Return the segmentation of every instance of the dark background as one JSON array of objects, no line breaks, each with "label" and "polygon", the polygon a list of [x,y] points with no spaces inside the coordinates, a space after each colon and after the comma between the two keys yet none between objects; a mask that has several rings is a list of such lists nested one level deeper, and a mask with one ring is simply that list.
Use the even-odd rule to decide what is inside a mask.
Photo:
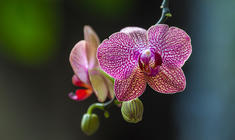
[{"label": "dark background", "polygon": [[182,28],[191,36],[193,49],[193,53],[183,68],[187,79],[187,86],[184,92],[171,95],[156,94],[149,86],[141,98],[144,104],[144,114],[143,121],[135,125],[127,123],[122,119],[120,108],[110,107],[110,119],[104,119],[101,111],[97,111],[100,117],[101,127],[95,135],[88,137],[80,131],[80,121],[88,106],[97,100],[94,96],[82,102],[76,102],[69,99],[67,94],[75,89],[70,81],[73,74],[68,58],[71,50],[75,43],[83,39],[83,25],[91,25],[102,41],[113,33],[118,31],[127,26],[137,26],[147,29],[159,20],[161,13],[160,7],[161,1],[121,0],[34,0],[0,0],[0,140],[79,140],[100,139],[104,140],[137,139],[191,140],[230,140],[235,138],[234,104],[235,74],[234,57],[235,37],[235,2],[231,0],[195,0],[170,1],[170,7],[173,17],[165,22],[171,26],[176,26]]}]

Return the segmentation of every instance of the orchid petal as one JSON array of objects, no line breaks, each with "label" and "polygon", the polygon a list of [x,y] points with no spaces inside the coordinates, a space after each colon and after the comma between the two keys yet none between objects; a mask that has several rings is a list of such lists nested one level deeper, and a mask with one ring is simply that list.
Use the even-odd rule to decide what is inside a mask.
[{"label": "orchid petal", "polygon": [[169,66],[175,66],[182,67],[191,54],[192,51],[191,40],[188,34],[183,30],[176,27],[170,27],[164,39],[162,51],[163,51],[162,54],[163,63]]},{"label": "orchid petal", "polygon": [[[157,29],[161,28],[157,25],[155,25],[150,28],[148,32],[149,40],[149,41],[151,45],[156,47],[160,54],[161,54],[164,65],[165,64],[169,67],[182,67],[191,54],[192,51],[191,40],[188,34],[183,30],[179,28],[175,27],[170,27],[169,30],[167,27],[169,26],[165,25],[164,33],[157,33]],[[157,39],[160,37],[153,38],[158,35],[156,34],[161,34],[161,39]],[[166,33],[167,28],[168,30]]]},{"label": "orchid petal", "polygon": [[160,72],[155,76],[154,77],[146,76],[146,79],[150,87],[154,89],[156,91],[160,93],[165,93],[167,94],[172,93],[181,92],[185,89],[186,85],[186,81],[185,76],[181,68],[176,67],[172,68],[167,67],[165,66],[161,66],[160,68]]},{"label": "orchid petal", "polygon": [[83,39],[83,41],[80,41],[75,45],[70,54],[70,62],[73,70],[76,76],[83,82],[87,84],[91,83],[89,81],[88,74],[87,69],[88,71],[88,64],[86,54],[86,43]]},{"label": "orchid petal", "polygon": [[115,97],[114,88],[114,84],[109,78],[105,77],[105,78],[107,85],[107,86],[109,90],[108,94],[108,98],[113,99]]},{"label": "orchid petal", "polygon": [[95,70],[89,70],[89,76],[91,84],[93,88],[94,92],[97,97],[98,101],[103,102],[105,101],[108,95],[108,91],[109,93],[108,89],[107,84],[104,78],[99,71],[94,69]]},{"label": "orchid petal", "polygon": [[72,80],[73,85],[79,87],[83,86],[82,85],[82,81],[75,75],[73,75]]},{"label": "orchid petal", "polygon": [[146,82],[144,73],[141,71],[139,67],[136,67],[133,71],[132,75],[127,79],[123,80],[115,80],[114,88],[116,96],[116,98],[120,101],[128,101],[136,98],[140,96],[145,90],[146,86]]},{"label": "orchid petal", "polygon": [[88,68],[91,69],[98,66],[97,58],[96,57],[97,49],[100,43],[100,41],[97,35],[93,29],[89,26],[85,25],[87,26],[84,26],[84,37],[87,44],[86,48],[86,52],[88,61]]},{"label": "orchid petal", "polygon": [[147,33],[148,31],[148,40],[151,48],[152,48],[156,49],[159,54],[161,54],[161,46],[160,46],[162,43],[164,39],[164,35],[165,35],[169,28],[169,26],[165,24],[159,24],[152,26],[148,29]]},{"label": "orchid petal", "polygon": [[73,75],[72,80],[73,85],[77,86],[78,87],[90,88],[92,87],[88,84],[83,83],[76,75]]},{"label": "orchid petal", "polygon": [[77,89],[75,93],[72,92],[68,94],[70,95],[67,95],[71,98],[70,99],[77,101],[81,101],[87,99],[92,93],[92,89],[78,89],[78,91]]},{"label": "orchid petal", "polygon": [[128,34],[118,32],[113,34],[109,37],[109,40],[107,39],[103,41],[100,45],[98,49],[97,57],[101,68],[108,74],[114,78],[117,79],[121,80],[126,79],[131,75],[133,69],[138,63],[137,64],[138,58],[138,54],[134,52],[139,49],[134,46],[134,44],[133,40],[127,35]]},{"label": "orchid petal", "polygon": [[147,32],[145,29],[138,27],[125,27],[127,28],[123,28],[120,32],[122,32],[128,34],[135,44],[136,47],[138,47],[138,49],[142,51],[143,50],[148,48]]}]

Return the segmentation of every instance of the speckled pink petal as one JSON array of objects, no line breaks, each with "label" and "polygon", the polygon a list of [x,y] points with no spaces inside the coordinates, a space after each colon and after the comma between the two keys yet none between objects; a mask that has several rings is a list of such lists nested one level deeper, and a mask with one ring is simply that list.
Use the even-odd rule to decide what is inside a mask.
[{"label": "speckled pink petal", "polygon": [[119,101],[128,101],[136,98],[140,96],[145,90],[146,86],[146,82],[144,74],[140,69],[139,67],[136,67],[133,71],[132,75],[127,79],[123,80],[115,80],[114,89],[116,97]]},{"label": "speckled pink petal", "polygon": [[187,59],[188,59],[192,52],[191,40],[188,34],[183,30],[176,27],[170,27],[164,39],[162,51],[162,55],[163,63],[169,66],[175,66],[182,67]]},{"label": "speckled pink petal", "polygon": [[97,56],[100,66],[105,72],[114,78],[119,80],[126,79],[130,76],[134,67],[138,64],[137,61],[138,58],[135,53],[136,49],[133,41],[127,34],[118,32],[113,34],[109,37],[109,39],[104,40],[100,45],[98,49]]},{"label": "speckled pink petal", "polygon": [[147,33],[148,31],[147,35],[148,33],[148,39],[150,47],[155,49],[160,55],[161,53],[161,45],[164,39],[164,35],[165,35],[169,28],[168,25],[164,24],[158,24],[153,26],[152,26],[148,29]]},{"label": "speckled pink petal", "polygon": [[174,93],[181,92],[185,89],[186,85],[186,81],[185,76],[181,68],[176,67],[174,68],[170,68],[165,66],[161,66],[160,68],[160,72],[155,76],[154,77],[146,76],[146,80],[148,81],[149,86],[153,88],[156,91],[160,93],[170,94]]},{"label": "speckled pink petal", "polygon": [[89,72],[89,76],[91,84],[93,88],[95,94],[99,102],[104,102],[106,99],[108,95],[109,90],[105,79],[104,78],[103,74],[102,76],[101,74],[98,70],[95,69],[87,71]]},{"label": "speckled pink petal", "polygon": [[143,50],[148,48],[147,32],[145,29],[138,27],[125,27],[127,28],[123,28],[120,32],[126,33],[127,34],[132,38],[134,43],[135,43],[135,45],[138,49]]},{"label": "speckled pink petal", "polygon": [[183,66],[185,62],[189,57],[190,56],[192,51],[191,40],[188,34],[183,30],[179,28],[175,27],[170,27],[166,33],[163,33],[162,39],[159,42],[159,38],[158,40],[154,39],[154,31],[152,30],[156,30],[157,27],[158,29],[158,25],[155,25],[149,29],[149,31],[148,35],[150,36],[149,38],[149,42],[151,42],[152,46],[155,46],[159,50],[162,57],[163,63],[169,67],[175,67],[173,66],[181,67]]},{"label": "speckled pink petal", "polygon": [[86,43],[83,39],[83,41],[80,41],[75,45],[70,54],[70,63],[75,74],[80,80],[86,84],[90,84],[88,76],[88,71],[87,73],[88,67],[88,66],[86,54]]},{"label": "speckled pink petal", "polygon": [[96,57],[97,49],[100,43],[100,41],[96,33],[95,32],[90,26],[86,25],[85,27],[84,25],[84,37],[87,44],[86,48],[86,52],[88,61],[88,69],[91,69],[98,66],[98,61]]}]

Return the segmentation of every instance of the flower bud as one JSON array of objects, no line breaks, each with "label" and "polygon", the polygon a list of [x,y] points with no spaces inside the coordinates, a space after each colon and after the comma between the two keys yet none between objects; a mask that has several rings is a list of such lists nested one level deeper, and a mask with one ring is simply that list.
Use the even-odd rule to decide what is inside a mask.
[{"label": "flower bud", "polygon": [[130,123],[137,123],[141,121],[142,119],[144,107],[143,108],[143,103],[137,98],[135,99],[134,99],[130,101],[122,102],[122,106],[121,109],[122,115],[125,121],[129,122]]},{"label": "flower bud", "polygon": [[99,126],[99,119],[97,115],[93,113],[91,114],[86,113],[85,115],[84,113],[81,123],[81,128],[84,133],[89,136],[93,134],[98,130]]}]

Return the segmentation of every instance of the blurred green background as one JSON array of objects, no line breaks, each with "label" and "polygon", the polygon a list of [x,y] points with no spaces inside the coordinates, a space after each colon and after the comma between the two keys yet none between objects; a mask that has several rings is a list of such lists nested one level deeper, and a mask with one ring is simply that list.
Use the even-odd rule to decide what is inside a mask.
[{"label": "blurred green background", "polygon": [[78,41],[83,39],[83,25],[91,25],[102,40],[114,33],[127,26],[137,26],[147,29],[158,21],[161,14],[160,5],[162,1],[126,0],[44,0],[0,0],[0,140],[7,140],[76,140],[105,139],[109,140],[132,139],[153,139],[176,140],[230,140],[235,139],[235,112],[234,108],[235,98],[235,66],[233,61],[235,57],[235,1],[231,0],[194,0],[170,1],[170,7],[173,17],[166,22],[171,26],[176,26],[185,30],[192,37],[193,54],[183,67],[187,80],[187,87],[184,92],[172,95],[165,95],[156,93],[150,88],[141,96],[145,109],[143,121],[135,125],[126,123],[122,118],[119,108],[111,108],[109,120],[102,117],[102,112],[96,111],[100,116],[101,126],[99,130],[94,136],[88,137],[83,134],[80,129],[80,122],[82,115],[90,104],[96,101],[94,96],[83,102],[74,102],[67,97],[67,93],[75,89],[72,85],[71,80],[73,73],[69,63],[69,55],[72,48]]}]

